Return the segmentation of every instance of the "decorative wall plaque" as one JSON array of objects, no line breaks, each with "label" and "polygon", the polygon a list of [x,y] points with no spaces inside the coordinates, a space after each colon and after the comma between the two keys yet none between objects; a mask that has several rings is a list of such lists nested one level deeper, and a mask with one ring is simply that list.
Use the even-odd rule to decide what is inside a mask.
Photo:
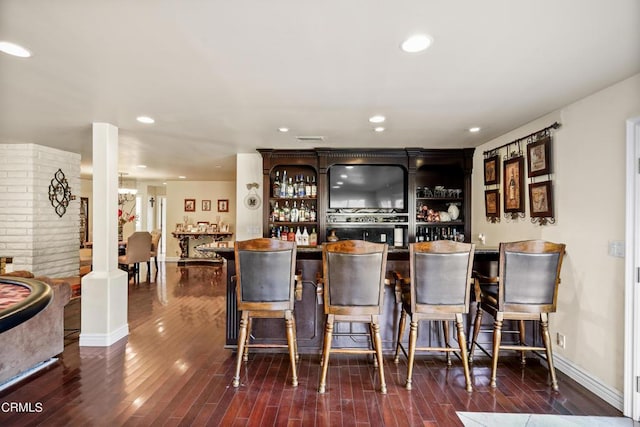
[{"label": "decorative wall plaque", "polygon": [[51,203],[55,210],[57,215],[61,218],[65,213],[70,201],[74,199],[71,193],[70,187],[64,174],[61,169],[58,169],[53,178],[49,187],[49,198]]}]

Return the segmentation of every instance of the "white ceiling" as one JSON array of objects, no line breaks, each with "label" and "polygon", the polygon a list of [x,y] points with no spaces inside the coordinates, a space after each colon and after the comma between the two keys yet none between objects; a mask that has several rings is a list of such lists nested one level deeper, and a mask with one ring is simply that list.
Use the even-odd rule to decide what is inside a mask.
[{"label": "white ceiling", "polygon": [[[19,43],[33,52],[31,59],[20,59],[0,53],[0,143],[37,143],[83,154],[83,173],[91,173],[91,122],[108,122],[120,127],[120,170],[137,179],[167,181],[184,174],[188,180],[234,180],[236,154],[261,148],[312,148],[320,143],[299,143],[295,136],[324,135],[327,147],[469,147],[478,145],[640,71],[640,2],[636,0],[438,0],[322,0],[226,0],[0,0],[0,39]],[[405,54],[398,48],[403,38],[418,32],[429,33],[434,39],[433,47],[421,54]],[[367,117],[378,113],[387,116],[384,133],[374,133]],[[140,114],[154,117],[155,125],[142,125],[135,120]],[[473,135],[465,130],[472,126],[482,126],[482,132]],[[281,125],[292,129],[287,135],[276,131]]]}]

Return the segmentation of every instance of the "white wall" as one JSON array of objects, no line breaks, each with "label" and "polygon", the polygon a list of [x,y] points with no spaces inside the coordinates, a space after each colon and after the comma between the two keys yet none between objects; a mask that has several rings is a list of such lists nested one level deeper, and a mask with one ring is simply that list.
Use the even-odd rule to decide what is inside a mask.
[{"label": "white wall", "polygon": [[[80,181],[80,155],[34,144],[0,144],[0,253],[4,256],[13,256],[13,270],[29,270],[37,276],[63,277],[79,275],[79,212],[81,188]],[[63,216],[59,217],[49,199],[49,187],[58,169],[62,169],[75,200],[71,200]]]},{"label": "white wall", "polygon": [[[167,261],[174,261],[179,258],[180,252],[178,241],[171,234],[175,229],[177,223],[184,223],[184,216],[188,217],[188,224],[195,224],[199,221],[207,221],[212,224],[220,222],[230,225],[230,231],[235,233],[231,240],[235,240],[236,196],[236,183],[232,181],[168,181],[166,186],[167,208],[167,246],[166,257]],[[196,212],[184,212],[184,199],[196,199]],[[216,202],[220,199],[229,199],[229,212],[218,212]],[[202,200],[211,200],[211,211],[202,211]],[[199,244],[211,241],[202,239],[191,243]]]},{"label": "white wall", "polygon": [[[237,154],[236,180],[237,184],[236,192],[236,197],[238,201],[238,205],[236,217],[236,235],[235,240],[245,240],[253,238],[262,237],[263,233],[263,212],[265,200],[263,200],[263,166],[262,157],[259,153]],[[257,209],[249,209],[245,207],[244,202],[245,197],[249,194],[246,183],[258,183],[260,187],[252,190],[258,194],[261,200],[261,206]]]},{"label": "white wall", "polygon": [[[553,339],[559,331],[566,336],[566,349],[554,346],[555,353],[621,395],[623,390],[624,272],[624,259],[608,256],[608,242],[624,240],[625,180],[625,119],[640,115],[640,73],[617,84],[589,96],[478,147],[474,157],[472,221],[472,235],[475,241],[479,232],[486,234],[486,244],[493,246],[502,241],[538,238],[567,244],[567,255],[563,265],[557,314],[552,315],[550,326]],[[528,210],[528,192],[526,201],[527,217],[518,221],[507,222],[503,216],[499,224],[487,223],[484,213],[483,152],[548,126],[555,121],[561,122],[562,127],[554,132],[553,149],[553,175],[556,224],[542,227],[531,223]]]}]

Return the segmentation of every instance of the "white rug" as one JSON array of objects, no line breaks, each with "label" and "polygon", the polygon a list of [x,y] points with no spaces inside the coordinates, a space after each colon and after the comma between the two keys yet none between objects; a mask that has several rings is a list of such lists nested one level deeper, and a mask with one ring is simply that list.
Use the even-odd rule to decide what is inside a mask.
[{"label": "white rug", "polygon": [[465,427],[493,427],[497,426],[504,427],[553,427],[557,426],[566,427],[632,427],[640,426],[640,423],[636,422],[629,418],[621,417],[576,416],[537,414],[490,413],[480,412],[456,412]]}]

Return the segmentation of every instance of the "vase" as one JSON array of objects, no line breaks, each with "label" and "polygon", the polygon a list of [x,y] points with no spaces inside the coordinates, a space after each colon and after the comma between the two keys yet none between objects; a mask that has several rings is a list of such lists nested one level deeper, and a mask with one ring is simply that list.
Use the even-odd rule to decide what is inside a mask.
[{"label": "vase", "polygon": [[335,242],[339,240],[339,238],[337,237],[335,229],[333,229],[332,231],[331,229],[329,236],[327,237],[327,241],[331,242]]}]

